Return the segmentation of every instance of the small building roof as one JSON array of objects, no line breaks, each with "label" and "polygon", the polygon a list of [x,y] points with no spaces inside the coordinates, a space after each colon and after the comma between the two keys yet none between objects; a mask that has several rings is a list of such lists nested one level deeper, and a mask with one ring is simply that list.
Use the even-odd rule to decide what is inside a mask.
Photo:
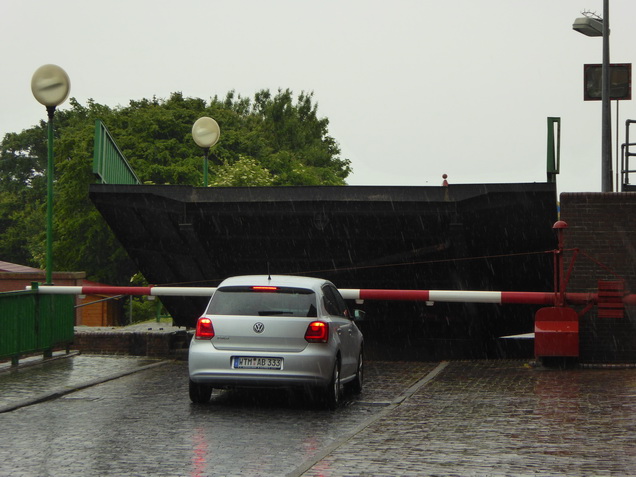
[{"label": "small building roof", "polygon": [[24,273],[28,273],[41,272],[41,270],[36,268],[26,266],[12,263],[3,261],[0,261],[0,272]]}]

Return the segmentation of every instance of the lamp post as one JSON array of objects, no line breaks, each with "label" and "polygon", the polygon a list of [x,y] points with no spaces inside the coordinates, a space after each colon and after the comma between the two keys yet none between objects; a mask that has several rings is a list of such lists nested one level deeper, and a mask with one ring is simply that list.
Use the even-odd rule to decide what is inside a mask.
[{"label": "lamp post", "polygon": [[194,124],[192,128],[192,135],[196,144],[204,150],[204,164],[203,169],[204,183],[204,187],[208,187],[208,161],[209,149],[218,142],[220,135],[220,129],[218,123],[213,119],[209,117],[200,117]]},{"label": "lamp post", "polygon": [[37,101],[46,107],[48,115],[48,132],[47,141],[48,145],[47,158],[47,202],[46,225],[46,274],[45,285],[52,285],[52,258],[53,198],[54,166],[53,143],[53,119],[56,107],[67,99],[70,89],[70,80],[66,72],[58,65],[46,64],[36,70],[32,77],[31,86],[32,93]]},{"label": "lamp post", "polygon": [[610,58],[609,37],[610,33],[609,24],[609,0],[603,0],[603,16],[601,21],[590,17],[584,17],[576,19],[573,25],[573,29],[587,36],[602,36],[603,40],[602,67],[602,145],[602,156],[601,160],[602,164],[601,187],[602,192],[613,192],[611,138],[611,114],[610,91]]}]

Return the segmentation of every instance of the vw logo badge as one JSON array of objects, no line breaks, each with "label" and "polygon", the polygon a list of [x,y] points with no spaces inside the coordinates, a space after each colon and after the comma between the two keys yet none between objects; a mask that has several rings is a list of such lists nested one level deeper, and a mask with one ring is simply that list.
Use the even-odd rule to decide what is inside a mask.
[{"label": "vw logo badge", "polygon": [[254,324],[253,329],[255,333],[262,333],[264,330],[264,324],[260,322],[258,322]]}]

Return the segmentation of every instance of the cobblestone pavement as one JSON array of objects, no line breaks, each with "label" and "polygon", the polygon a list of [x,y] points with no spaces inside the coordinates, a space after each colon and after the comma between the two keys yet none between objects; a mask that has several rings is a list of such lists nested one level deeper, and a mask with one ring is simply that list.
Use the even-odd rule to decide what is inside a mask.
[{"label": "cobblestone pavement", "polygon": [[50,360],[24,359],[25,364],[15,368],[9,367],[9,363],[3,363],[0,367],[0,413],[31,403],[62,395],[77,389],[137,371],[141,368],[157,363],[159,360],[121,356],[80,355],[67,357],[62,354]]},{"label": "cobblestone pavement", "polygon": [[396,475],[477,476],[518,476],[531,475],[554,476],[636,476],[636,369],[574,370],[531,369],[520,362],[492,361],[472,362],[451,362],[439,375],[393,411],[364,430],[316,464],[305,476],[392,476]]},{"label": "cobblestone pavement", "polygon": [[[169,362],[48,401],[0,414],[0,476],[206,476],[285,475],[356,429],[358,425],[387,407],[387,402],[435,367],[436,363],[391,363],[386,365],[369,363],[368,370],[369,385],[356,402],[351,400],[335,412],[317,410],[314,405],[298,396],[279,391],[253,391],[215,392],[210,405],[196,406],[189,403],[187,385],[187,364],[183,362]],[[111,359],[101,364],[111,368],[120,358],[93,357],[90,359]],[[30,381],[25,371],[25,382]]]},{"label": "cobblestone pavement", "polygon": [[[113,367],[134,365],[143,370],[48,401],[0,414],[0,476],[283,476],[483,476],[562,475],[573,476],[636,475],[636,369],[550,370],[530,367],[523,361],[482,361],[435,363],[368,362],[366,389],[359,397],[347,396],[347,403],[335,412],[319,411],[299,396],[279,391],[215,392],[210,405],[192,406],[187,397],[187,365],[183,362],[168,362],[156,367],[139,358],[91,357],[81,355],[72,358],[108,359],[86,373],[112,376]],[[31,371],[24,371],[23,380],[28,383]]]}]

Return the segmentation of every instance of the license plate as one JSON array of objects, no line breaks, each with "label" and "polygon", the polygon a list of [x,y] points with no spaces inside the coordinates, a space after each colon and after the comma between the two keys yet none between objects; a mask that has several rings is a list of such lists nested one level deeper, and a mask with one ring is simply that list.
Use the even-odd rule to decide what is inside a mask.
[{"label": "license plate", "polygon": [[282,369],[283,359],[281,358],[259,357],[233,357],[233,368],[268,369]]}]

